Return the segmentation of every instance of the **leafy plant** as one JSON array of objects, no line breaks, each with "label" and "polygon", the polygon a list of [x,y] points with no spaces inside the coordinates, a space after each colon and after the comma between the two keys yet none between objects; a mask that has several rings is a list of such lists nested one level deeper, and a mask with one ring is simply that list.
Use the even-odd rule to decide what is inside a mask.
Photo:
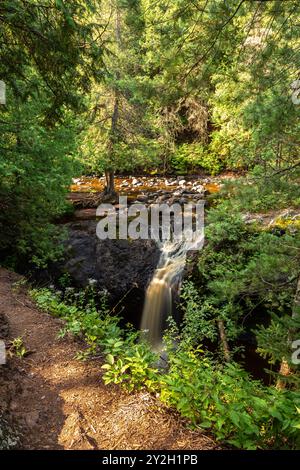
[{"label": "leafy plant", "polygon": [[9,350],[11,355],[15,355],[20,358],[21,358],[25,357],[28,353],[28,352],[24,344],[23,339],[20,335],[19,337],[14,338],[10,343],[10,345]]},{"label": "leafy plant", "polygon": [[190,420],[194,426],[211,430],[218,440],[225,441],[234,446],[242,449],[299,447],[300,443],[299,427],[300,423],[297,411],[300,401],[300,393],[291,391],[281,392],[272,387],[264,387],[259,381],[251,380],[248,375],[238,364],[234,363],[223,365],[217,364],[211,359],[196,349],[179,349],[169,357],[170,369],[168,373],[161,377],[161,387],[160,398],[164,403],[177,409],[181,415]]},{"label": "leafy plant", "polygon": [[[144,388],[156,393],[163,403],[175,409],[195,427],[209,429],[217,439],[243,449],[270,448],[300,448],[299,433],[300,421],[299,417],[300,395],[298,391],[288,390],[277,390],[274,386],[266,387],[261,382],[254,380],[235,362],[229,364],[216,362],[211,355],[188,340],[189,335],[194,329],[185,329],[189,323],[194,324],[194,308],[187,314],[192,316],[186,323],[181,334],[173,321],[169,319],[169,329],[165,338],[168,370],[161,370],[158,366],[158,356],[152,352],[148,344],[141,340],[138,333],[131,329],[123,330],[119,325],[119,318],[110,316],[109,311],[89,307],[85,310],[73,304],[62,300],[62,295],[46,289],[36,290],[30,291],[38,306],[63,319],[66,323],[65,332],[70,332],[75,335],[83,335],[88,345],[88,349],[78,354],[77,358],[85,360],[91,355],[101,355],[105,358],[102,366],[104,382],[108,385],[112,383],[120,385],[130,392]],[[189,300],[193,290],[192,286],[185,296]]]},{"label": "leafy plant", "polygon": [[206,170],[212,174],[217,174],[221,171],[223,166],[221,160],[213,153],[208,150],[203,144],[199,143],[190,143],[188,144],[182,144],[178,146],[173,154],[170,159],[171,163],[171,167],[179,174],[195,173],[197,170],[202,169]]},{"label": "leafy plant", "polygon": [[158,370],[154,363],[157,362],[158,358],[155,354],[150,351],[149,345],[141,343],[132,343],[129,338],[124,352],[116,357],[111,354],[106,355],[106,363],[101,367],[106,371],[103,377],[105,384],[113,383],[120,384],[129,391],[137,390],[145,387],[152,392],[158,388]]},{"label": "leafy plant", "polygon": [[[139,342],[139,334],[128,328],[125,332],[119,325],[120,317],[110,315],[104,293],[100,304],[100,308],[96,308],[94,300],[95,294],[89,285],[85,291],[81,291],[77,298],[75,292],[72,293],[72,299],[70,299],[70,291],[66,290],[66,299],[62,299],[62,294],[58,294],[48,289],[34,289],[29,292],[40,308],[65,320],[66,326],[60,331],[60,338],[69,333],[78,336],[82,336],[88,345],[88,349],[78,354],[81,359],[87,359],[88,356],[101,354],[108,359],[102,368],[106,371],[103,376],[105,383],[120,383],[128,390],[138,389],[146,386],[153,391],[155,387],[155,379],[157,370],[154,366],[158,359],[156,355],[152,353],[149,345],[143,342]],[[82,298],[87,299],[85,309],[82,304]]]}]

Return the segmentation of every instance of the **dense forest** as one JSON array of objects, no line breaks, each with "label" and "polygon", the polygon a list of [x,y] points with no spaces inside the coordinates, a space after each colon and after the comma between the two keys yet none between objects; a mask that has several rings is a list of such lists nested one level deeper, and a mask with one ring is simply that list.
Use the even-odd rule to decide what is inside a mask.
[{"label": "dense forest", "polygon": [[[63,321],[59,341],[80,341],[76,361],[95,362],[106,388],[117,386],[133,396],[143,391],[183,419],[186,426],[209,436],[222,447],[230,449],[300,449],[300,157],[300,3],[295,0],[1,0],[0,8],[0,261],[3,270],[24,275],[11,289],[25,289],[34,307]],[[129,203],[145,203],[147,207],[160,202],[183,204],[203,200],[205,211],[205,240],[202,248],[191,252],[166,251],[164,246],[140,240],[96,241],[97,206],[105,202],[120,211],[119,195],[128,196]],[[31,359],[25,333],[4,340],[12,367],[29,367]],[[8,439],[5,429],[11,416],[0,404],[0,448],[22,447],[22,437]],[[154,321],[162,337],[159,349],[144,333],[142,318],[144,301],[151,328]],[[44,448],[41,440],[34,448]]]}]

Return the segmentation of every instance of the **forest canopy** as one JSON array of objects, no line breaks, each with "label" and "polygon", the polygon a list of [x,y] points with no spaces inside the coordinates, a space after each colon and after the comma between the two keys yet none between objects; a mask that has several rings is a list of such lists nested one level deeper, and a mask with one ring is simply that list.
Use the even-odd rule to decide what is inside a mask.
[{"label": "forest canopy", "polygon": [[[85,357],[105,350],[104,383],[121,384],[130,391],[145,388],[159,396],[163,403],[175,409],[194,426],[210,429],[215,438],[238,448],[299,448],[299,364],[292,361],[293,343],[299,339],[300,323],[299,220],[300,118],[300,2],[294,0],[2,0],[0,4],[0,81],[5,83],[6,97],[0,108],[0,259],[5,267],[30,273],[42,270],[48,274],[55,263],[64,259],[68,235],[64,222],[75,210],[66,199],[73,179],[82,176],[104,179],[104,187],[99,200],[115,203],[117,194],[116,177],[163,177],[183,187],[179,196],[184,199],[187,179],[218,181],[218,193],[206,196],[206,241],[183,284],[178,300],[182,321],[180,326],[170,319],[166,333],[168,369],[162,372],[157,365],[157,358],[147,343],[140,342],[138,333],[122,327],[122,321],[108,308],[106,294],[95,300],[91,286],[73,298],[68,293],[68,275],[64,276],[59,294],[47,288],[30,292],[38,306],[65,321],[67,331],[84,338],[88,346]],[[268,385],[250,376],[244,365],[244,337],[267,366]]]}]

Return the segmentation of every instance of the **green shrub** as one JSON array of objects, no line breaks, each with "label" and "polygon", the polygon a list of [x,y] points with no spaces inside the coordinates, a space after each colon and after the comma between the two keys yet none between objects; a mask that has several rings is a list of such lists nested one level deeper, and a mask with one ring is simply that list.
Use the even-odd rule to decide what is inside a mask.
[{"label": "green shrub", "polygon": [[121,384],[127,390],[139,389],[145,386],[154,391],[157,371],[155,364],[159,358],[151,350],[148,344],[140,340],[138,333],[129,328],[125,331],[119,326],[120,318],[110,314],[107,304],[105,294],[102,294],[100,309],[95,307],[95,293],[92,285],[85,290],[77,293],[71,288],[67,288],[64,294],[58,294],[48,289],[32,289],[31,295],[39,307],[55,316],[62,318],[67,323],[60,333],[61,337],[70,332],[75,336],[82,336],[88,345],[88,349],[78,355],[81,359],[100,353],[105,358],[105,363],[102,367],[104,371],[103,379],[106,384],[112,383]]},{"label": "green shrub", "polygon": [[193,143],[189,144],[182,144],[178,146],[175,152],[171,158],[171,167],[179,174],[185,174],[191,172],[195,172],[201,169],[207,170],[210,174],[216,174],[220,172],[223,167],[222,163],[216,155],[217,154],[210,153],[202,144],[198,143]]},{"label": "green shrub", "polygon": [[179,349],[169,355],[170,367],[169,372],[161,377],[161,387],[160,398],[164,403],[177,409],[183,417],[188,418],[193,425],[201,428],[210,429],[217,439],[228,443],[238,448],[245,449],[268,448],[300,448],[300,407],[300,392],[279,391],[274,387],[265,387],[258,381],[252,380],[249,376],[238,364],[234,363],[224,365],[216,363],[206,355],[201,354],[201,350],[190,349]]},{"label": "green shrub", "polygon": [[[101,354],[105,359],[102,367],[104,384],[119,384],[129,391],[144,388],[157,394],[163,403],[175,409],[195,427],[209,429],[218,440],[243,449],[270,448],[299,448],[300,408],[300,395],[299,391],[277,390],[274,386],[264,387],[261,382],[254,380],[236,363],[227,364],[217,363],[199,347],[193,347],[188,340],[187,330],[182,337],[172,321],[165,339],[168,362],[168,370],[158,370],[158,356],[152,352],[149,345],[141,340],[138,333],[129,328],[123,330],[119,324],[119,318],[110,315],[104,294],[99,308],[95,307],[95,292],[92,285],[80,294],[68,287],[63,295],[47,289],[32,290],[31,294],[39,307],[62,319],[67,323],[61,335],[70,332],[76,336],[82,335],[90,348],[77,356],[81,359],[86,359],[90,355]],[[185,299],[190,299],[191,291]]]}]

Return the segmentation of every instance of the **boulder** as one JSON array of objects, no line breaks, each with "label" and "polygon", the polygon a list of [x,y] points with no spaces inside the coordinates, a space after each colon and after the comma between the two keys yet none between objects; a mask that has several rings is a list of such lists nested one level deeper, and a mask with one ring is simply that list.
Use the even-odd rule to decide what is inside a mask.
[{"label": "boulder", "polygon": [[140,195],[137,197],[137,201],[142,202],[148,202],[148,196],[144,195]]},{"label": "boulder", "polygon": [[161,194],[163,195],[159,196],[155,202],[159,204],[167,201],[170,197],[170,195],[168,194]]}]

